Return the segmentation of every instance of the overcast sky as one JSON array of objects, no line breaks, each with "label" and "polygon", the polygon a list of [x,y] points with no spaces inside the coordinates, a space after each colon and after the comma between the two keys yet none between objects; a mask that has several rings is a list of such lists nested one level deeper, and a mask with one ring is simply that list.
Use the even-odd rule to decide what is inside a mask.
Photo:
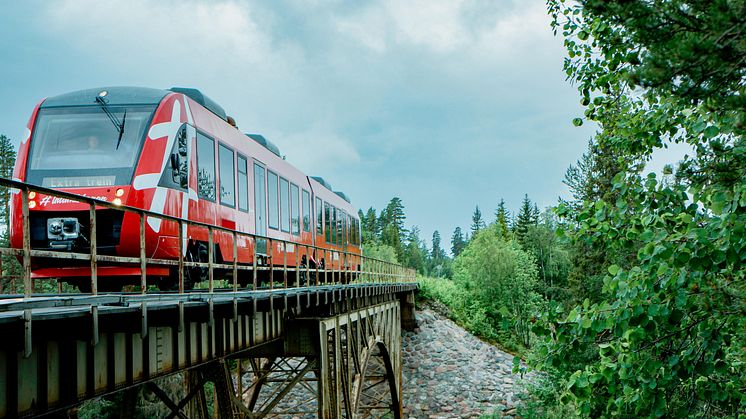
[{"label": "overcast sky", "polygon": [[566,168],[580,158],[593,129],[572,127],[571,119],[583,114],[576,91],[564,80],[562,39],[552,36],[543,0],[296,1],[219,1],[201,2],[186,0],[70,0],[4,2],[0,22],[4,34],[0,39],[0,131],[18,142],[34,104],[45,97],[89,87],[127,85],[166,88],[174,86],[196,87],[221,104],[245,132],[262,133],[280,147],[286,158],[308,174],[324,176],[336,189],[347,192],[356,207],[382,209],[391,197],[399,196],[404,202],[408,225],[418,225],[427,240],[438,229],[448,249],[455,226],[468,230],[474,208],[478,204],[489,223],[501,196],[514,211],[525,193],[543,209],[567,193],[561,181]]}]

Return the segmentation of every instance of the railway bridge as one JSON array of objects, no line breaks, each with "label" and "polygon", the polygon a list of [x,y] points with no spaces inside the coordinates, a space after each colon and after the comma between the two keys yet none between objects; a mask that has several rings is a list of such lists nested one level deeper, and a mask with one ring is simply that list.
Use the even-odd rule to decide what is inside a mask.
[{"label": "railway bridge", "polygon": [[[22,198],[23,248],[0,248],[0,252],[20,261],[17,294],[0,294],[0,417],[22,417],[61,413],[85,400],[124,391],[122,410],[134,409],[140,386],[144,386],[167,405],[171,417],[208,417],[207,387],[214,389],[213,411],[220,417],[402,417],[401,328],[414,328],[414,293],[417,288],[413,271],[379,260],[327,250],[308,245],[231,231],[227,233],[246,236],[256,253],[256,240],[265,240],[301,257],[320,250],[332,260],[356,259],[359,263],[330,266],[287,266],[287,262],[244,266],[235,263],[219,263],[211,257],[207,262],[188,261],[181,252],[178,261],[146,258],[143,245],[140,259],[98,254],[96,247],[96,209],[102,207],[139,214],[142,238],[148,217],[187,225],[190,221],[0,178],[0,186],[11,187]],[[83,202],[90,206],[91,247],[86,253],[32,250],[29,235],[29,195],[42,194]],[[54,294],[40,293],[31,271],[32,260],[73,259],[90,266],[90,293],[66,292],[60,284]],[[99,263],[139,265],[142,282],[121,292],[100,293],[97,271]],[[154,290],[146,273],[150,265],[171,265],[178,274],[178,291],[166,292]],[[203,289],[184,289],[185,269],[200,267],[209,272]],[[176,399],[157,384],[159,378],[182,373],[184,387]],[[223,227],[193,223],[207,230],[211,239],[214,231],[226,232]],[[254,279],[241,287],[239,272]],[[269,271],[268,281],[261,281],[263,271]]]}]

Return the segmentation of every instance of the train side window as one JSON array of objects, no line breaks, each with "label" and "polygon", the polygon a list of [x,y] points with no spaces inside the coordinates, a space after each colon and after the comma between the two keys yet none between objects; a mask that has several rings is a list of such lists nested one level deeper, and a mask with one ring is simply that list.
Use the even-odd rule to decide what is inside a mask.
[{"label": "train side window", "polygon": [[291,182],[290,186],[291,198],[291,222],[292,234],[296,235],[300,235],[300,218],[299,191],[299,187]]},{"label": "train side window", "polygon": [[353,240],[352,233],[352,217],[350,217],[350,214],[347,214],[347,218],[344,220],[348,223],[345,226],[345,233],[347,236],[347,243],[348,245],[352,244]]},{"label": "train side window", "polygon": [[332,218],[331,227],[332,243],[336,245],[337,244],[339,244],[339,240],[338,229],[337,224],[338,226],[338,210],[336,207],[332,206]]},{"label": "train side window", "polygon": [[325,240],[327,243],[331,243],[331,210],[330,205],[328,202],[324,202],[325,225]]},{"label": "train side window", "polygon": [[219,162],[220,184],[220,201],[223,205],[234,208],[235,206],[235,179],[234,156],[234,151],[220,143],[219,146]]},{"label": "train side window", "polygon": [[352,226],[352,233],[353,239],[352,241],[353,245],[358,246],[358,236],[357,219],[353,218],[351,218]]},{"label": "train side window", "polygon": [[339,210],[338,217],[338,241],[339,245],[344,245],[346,242],[345,232],[346,214],[343,210]]},{"label": "train side window", "polygon": [[310,194],[307,190],[303,189],[302,192],[302,208],[303,232],[310,232]]},{"label": "train side window", "polygon": [[238,164],[237,165],[238,179],[237,190],[238,206],[240,211],[248,212],[248,184],[247,159],[239,154],[237,160]]},{"label": "train side window", "polygon": [[281,214],[280,227],[281,231],[290,233],[290,216],[289,193],[289,182],[285,179],[281,177],[280,180],[280,216]]},{"label": "train side window", "polygon": [[188,139],[187,126],[185,123],[178,132],[169,157],[169,161],[166,166],[159,182],[159,186],[186,191],[188,184],[188,171],[189,167],[188,148]]},{"label": "train side window", "polygon": [[277,230],[279,229],[278,193],[278,175],[269,170],[267,173],[268,201],[268,209],[269,207],[268,216],[269,228]]},{"label": "train side window", "polygon": [[[255,203],[255,219],[256,233],[260,235],[266,235],[266,201],[267,197],[266,193],[265,172],[265,168],[258,164],[254,163],[254,181]],[[275,185],[277,183],[275,179]]]},{"label": "train side window", "polygon": [[316,197],[315,201],[316,219],[316,234],[320,237],[324,234],[323,213],[323,206],[321,198]]},{"label": "train side window", "polygon": [[197,154],[198,176],[198,197],[212,201],[216,201],[215,186],[215,145],[213,140],[198,131],[197,136]]}]

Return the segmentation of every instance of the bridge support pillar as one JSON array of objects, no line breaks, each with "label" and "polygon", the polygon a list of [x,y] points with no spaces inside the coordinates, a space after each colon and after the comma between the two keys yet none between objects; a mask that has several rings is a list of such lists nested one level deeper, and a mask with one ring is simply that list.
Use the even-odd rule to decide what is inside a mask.
[{"label": "bridge support pillar", "polygon": [[[253,354],[248,359],[250,368],[239,370],[238,365],[245,360],[237,360],[235,371],[242,371],[235,381],[245,383],[238,392],[237,386],[228,387],[233,393],[233,416],[246,418],[261,417],[287,417],[311,415],[326,419],[361,417],[391,417],[397,419],[402,417],[401,392],[401,366],[400,302],[393,298],[387,302],[330,317],[294,319],[286,323],[286,337],[280,350]],[[227,372],[227,385],[232,386],[233,382]]]},{"label": "bridge support pillar", "polygon": [[407,331],[412,331],[416,328],[415,305],[415,291],[411,291],[404,294],[400,297],[401,317],[401,328]]}]

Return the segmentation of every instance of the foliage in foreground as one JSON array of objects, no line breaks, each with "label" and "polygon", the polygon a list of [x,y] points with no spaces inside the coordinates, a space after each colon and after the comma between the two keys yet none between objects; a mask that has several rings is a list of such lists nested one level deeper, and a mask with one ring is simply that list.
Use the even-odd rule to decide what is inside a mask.
[{"label": "foliage in foreground", "polygon": [[[569,311],[552,310],[535,331],[545,337],[531,363],[566,384],[559,402],[585,417],[627,416],[736,416],[746,411],[746,199],[746,102],[744,98],[746,5],[742,0],[631,2],[587,0],[574,3],[552,0],[548,1],[554,28],[562,30],[569,57],[564,64],[568,75],[578,86],[587,117],[602,126],[594,142],[615,155],[622,168],[612,179],[613,194],[575,208],[563,207],[559,211],[569,222],[567,233],[576,241],[612,250],[633,251],[634,258],[610,265],[603,281],[603,298],[596,302],[587,301]],[[636,168],[668,143],[685,143],[692,147],[693,155],[684,159],[673,176],[661,181],[655,174],[643,175]]]}]

